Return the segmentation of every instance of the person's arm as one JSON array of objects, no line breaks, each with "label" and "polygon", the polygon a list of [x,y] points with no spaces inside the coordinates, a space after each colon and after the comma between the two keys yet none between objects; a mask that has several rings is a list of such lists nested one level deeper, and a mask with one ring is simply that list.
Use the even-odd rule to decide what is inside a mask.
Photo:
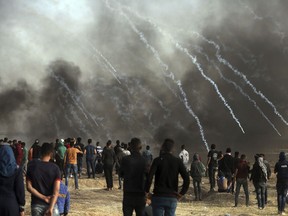
[{"label": "person's arm", "polygon": [[153,162],[148,175],[148,178],[147,178],[145,190],[147,194],[149,194],[153,179],[154,176],[157,170],[157,160],[156,158]]},{"label": "person's arm", "polygon": [[233,177],[234,183],[236,181],[236,177],[238,173],[238,168],[236,168],[234,178]]},{"label": "person's arm", "polygon": [[76,153],[78,153],[83,154],[83,153],[80,149],[76,148],[77,149]]},{"label": "person's arm", "polygon": [[274,169],[274,174],[277,174],[278,172],[278,163],[276,163]]},{"label": "person's arm", "polygon": [[86,149],[85,147],[83,154],[86,155]]},{"label": "person's arm", "polygon": [[211,155],[209,154],[211,154],[209,150],[208,157],[206,167],[208,168],[209,165],[211,161]]},{"label": "person's arm", "polygon": [[67,193],[65,200],[64,211],[64,216],[68,215],[70,207],[70,194],[68,190]]},{"label": "person's arm", "polygon": [[45,213],[45,216],[48,215],[48,216],[52,216],[53,214],[53,210],[58,198],[60,186],[60,179],[56,179],[58,180],[55,180],[53,188],[53,194],[50,200],[49,207]]},{"label": "person's arm", "polygon": [[19,205],[19,209],[21,214],[24,215],[25,205],[25,192],[24,188],[23,173],[22,168],[21,170],[17,170],[18,173],[17,173],[14,184],[14,190],[16,195],[17,201]]},{"label": "person's arm", "polygon": [[29,178],[26,178],[26,185],[27,191],[31,193],[34,196],[38,198],[43,200],[44,201],[49,204],[51,196],[50,198],[50,196],[46,196],[42,194],[34,188],[33,189],[32,183]]}]

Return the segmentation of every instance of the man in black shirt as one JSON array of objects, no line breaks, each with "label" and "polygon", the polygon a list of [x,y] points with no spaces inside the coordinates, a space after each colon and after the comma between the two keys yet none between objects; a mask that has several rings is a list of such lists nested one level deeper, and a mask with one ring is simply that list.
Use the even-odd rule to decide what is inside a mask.
[{"label": "man in black shirt", "polygon": [[124,178],[124,182],[123,209],[123,216],[132,216],[134,209],[137,216],[142,216],[145,206],[145,176],[146,166],[145,159],[141,156],[140,151],[142,147],[140,139],[136,138],[132,138],[130,147],[131,151],[131,155],[123,157],[120,168],[120,176]]},{"label": "man in black shirt", "polygon": [[207,168],[209,177],[210,189],[210,191],[215,191],[216,181],[216,177],[215,179],[216,172],[218,168],[218,151],[216,151],[216,146],[217,145],[213,144],[211,145],[211,149],[208,154]]},{"label": "man in black shirt", "polygon": [[226,154],[224,156],[219,162],[219,176],[223,176],[227,179],[228,191],[226,192],[231,192],[232,182],[232,177],[234,173],[234,159],[232,155],[231,154],[231,148],[227,148],[226,150]]},{"label": "man in black shirt", "polygon": [[60,171],[57,165],[53,163],[49,162],[54,150],[53,145],[48,143],[44,143],[41,148],[41,160],[33,160],[29,162],[27,170],[26,183],[27,190],[31,193],[31,212],[32,216],[41,215],[59,215],[58,209],[56,203],[58,197],[60,185],[61,177]]},{"label": "man in black shirt", "polygon": [[[163,144],[161,150],[161,155],[154,160],[151,167],[149,174],[146,190],[147,193],[149,193],[152,181],[155,174],[154,188],[152,200],[153,215],[175,215],[177,204],[177,199],[180,199],[187,191],[189,187],[190,182],[189,175],[181,159],[176,157],[172,155],[174,148],[174,141],[170,139],[166,139]],[[178,187],[179,173],[183,180],[183,185],[179,194]]]}]

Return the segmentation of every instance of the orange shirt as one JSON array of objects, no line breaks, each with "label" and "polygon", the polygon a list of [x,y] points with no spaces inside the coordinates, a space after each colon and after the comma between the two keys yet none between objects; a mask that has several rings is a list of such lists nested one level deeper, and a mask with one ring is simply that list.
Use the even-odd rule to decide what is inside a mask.
[{"label": "orange shirt", "polygon": [[77,164],[77,153],[81,153],[83,152],[78,149],[73,147],[74,148],[71,148],[67,149],[66,155],[67,159],[66,159],[68,164]]}]

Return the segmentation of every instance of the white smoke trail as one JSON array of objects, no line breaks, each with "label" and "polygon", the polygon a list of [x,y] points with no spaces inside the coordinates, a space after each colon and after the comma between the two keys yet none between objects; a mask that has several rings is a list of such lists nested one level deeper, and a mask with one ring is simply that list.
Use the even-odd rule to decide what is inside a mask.
[{"label": "white smoke trail", "polygon": [[86,113],[88,113],[88,114],[97,127],[99,126],[99,125],[94,118],[91,118],[91,114],[87,111],[82,103],[77,101],[77,97],[65,82],[65,81],[53,73],[51,73],[51,76],[65,88],[63,89],[66,89],[72,99],[74,103],[82,113],[87,120],[89,119]]},{"label": "white smoke trail", "polygon": [[212,65],[216,68],[216,70],[220,76],[220,78],[227,82],[229,84],[233,85],[236,90],[237,90],[245,97],[250,101],[262,116],[272,127],[277,133],[280,137],[281,135],[281,134],[274,124],[271,121],[265,114],[262,110],[257,104],[255,100],[254,100],[243,90],[241,86],[240,86],[235,82],[231,80],[224,76],[220,69],[215,63],[216,62],[211,61],[208,55],[200,50],[201,49],[197,48],[197,52],[204,56],[205,56],[206,60]]},{"label": "white smoke trail", "polygon": [[121,15],[125,18],[132,29],[139,37],[140,39],[153,54],[154,58],[155,58],[162,68],[165,76],[171,78],[178,86],[183,98],[183,102],[185,106],[189,113],[193,116],[196,121],[199,128],[201,137],[206,147],[207,151],[209,151],[209,147],[205,137],[204,131],[200,121],[198,117],[194,112],[188,102],[186,94],[184,91],[180,80],[175,80],[175,76],[174,73],[169,71],[169,68],[167,64],[163,62],[159,55],[158,51],[151,45],[150,45],[142,32],[138,30],[136,26],[134,24],[125,13],[121,10],[115,9],[110,6],[108,0],[106,0],[106,5],[110,10],[118,12]]},{"label": "white smoke trail", "polygon": [[216,83],[209,77],[205,74],[201,66],[198,62],[195,56],[193,56],[189,53],[188,49],[181,46],[179,42],[174,39],[170,34],[166,32],[157,25],[149,20],[143,17],[137,13],[131,10],[130,11],[139,18],[149,23],[150,24],[162,34],[162,35],[167,37],[176,47],[178,49],[183,52],[191,59],[193,64],[196,65],[197,68],[201,74],[203,78],[207,80],[214,88],[220,99],[221,99],[225,106],[229,111],[232,117],[236,122],[243,133],[245,133],[245,132],[240,122],[236,116],[235,116],[234,112],[230,106],[227,102],[225,98],[220,91]]},{"label": "white smoke trail", "polygon": [[288,126],[288,123],[284,118],[278,111],[274,104],[260,91],[250,82],[246,76],[233,66],[225,59],[221,56],[220,51],[220,46],[215,42],[206,38],[202,35],[197,32],[195,32],[193,33],[209,44],[213,45],[215,47],[216,51],[216,56],[219,62],[225,65],[233,71],[234,73],[235,74],[242,78],[249,87],[253,90],[255,94],[259,95],[263,100],[271,106],[275,114]]}]

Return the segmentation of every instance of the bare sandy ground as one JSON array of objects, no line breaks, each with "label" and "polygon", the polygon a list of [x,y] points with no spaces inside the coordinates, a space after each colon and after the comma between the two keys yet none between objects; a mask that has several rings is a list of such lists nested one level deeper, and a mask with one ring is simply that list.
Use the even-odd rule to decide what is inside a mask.
[{"label": "bare sandy ground", "polygon": [[[209,186],[208,179],[204,177],[202,186],[203,190],[203,201],[194,201],[193,188],[191,184],[187,194],[178,204],[176,215],[182,216],[191,215],[232,215],[230,216],[239,215],[243,216],[250,215],[277,215],[277,206],[275,186],[275,178],[274,174],[268,184],[268,192],[269,194],[267,207],[263,210],[258,210],[255,195],[253,192],[254,188],[252,184],[249,185],[250,195],[250,207],[245,207],[245,199],[243,189],[241,189],[239,203],[237,208],[234,207],[234,196],[226,193],[208,193]],[[74,183],[73,179],[70,179],[69,184],[69,188],[71,195],[71,206],[69,215],[74,216],[105,216],[109,215],[118,216],[122,215],[122,191],[117,189],[110,191],[105,191],[105,180],[102,176],[95,179],[89,179],[85,176],[79,180],[79,190],[74,190]],[[26,195],[27,199],[26,210],[26,215],[30,215],[30,195],[27,191]],[[114,187],[118,188],[118,178],[115,174],[114,179]]]}]

